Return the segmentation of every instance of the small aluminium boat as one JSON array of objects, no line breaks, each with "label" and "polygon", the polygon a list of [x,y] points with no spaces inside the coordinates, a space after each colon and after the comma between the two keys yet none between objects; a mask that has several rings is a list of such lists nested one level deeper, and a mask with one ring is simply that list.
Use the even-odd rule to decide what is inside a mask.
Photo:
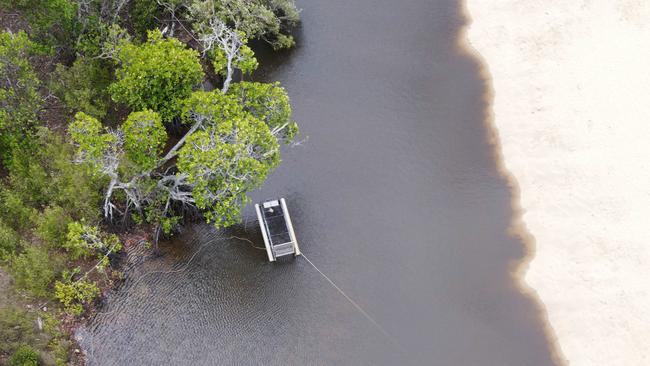
[{"label": "small aluminium boat", "polygon": [[297,256],[301,254],[295,235],[287,206],[284,198],[268,201],[255,205],[257,216],[264,241],[269,261],[274,261],[279,257],[290,255]]}]

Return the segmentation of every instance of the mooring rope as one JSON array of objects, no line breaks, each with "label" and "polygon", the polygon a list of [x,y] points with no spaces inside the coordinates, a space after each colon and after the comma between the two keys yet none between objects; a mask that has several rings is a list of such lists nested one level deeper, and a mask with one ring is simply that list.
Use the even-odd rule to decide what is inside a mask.
[{"label": "mooring rope", "polygon": [[326,275],[315,265],[313,263],[303,252],[301,256],[317,271],[344,297],[369,321],[392,343],[402,350],[404,351],[404,348],[367,312],[356,302],[349,296],[332,280]]}]

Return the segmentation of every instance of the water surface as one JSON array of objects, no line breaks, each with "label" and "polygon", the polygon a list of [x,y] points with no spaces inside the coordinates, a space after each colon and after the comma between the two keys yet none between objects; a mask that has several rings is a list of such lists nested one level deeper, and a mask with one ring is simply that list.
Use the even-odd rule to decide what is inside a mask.
[{"label": "water surface", "polygon": [[167,246],[165,257],[147,259],[132,266],[126,281],[83,336],[91,365],[250,365],[546,365],[553,364],[536,303],[518,291],[508,270],[525,255],[524,245],[506,234],[511,217],[511,195],[505,180],[498,174],[486,126],[486,81],[480,77],[480,64],[457,48],[459,33],[464,23],[458,2],[449,0],[332,0],[301,2],[303,25],[298,31],[298,48],[267,61],[258,78],[281,81],[292,98],[295,116],[307,141],[301,146],[284,150],[284,161],[261,190],[253,194],[254,201],[282,196],[287,199],[302,251],[365,310],[392,336],[392,342],[314,270],[303,258],[268,264],[265,253],[238,239],[223,239],[235,234],[262,245],[252,207],[246,209],[246,223],[228,232],[219,232],[204,224],[189,229]]}]

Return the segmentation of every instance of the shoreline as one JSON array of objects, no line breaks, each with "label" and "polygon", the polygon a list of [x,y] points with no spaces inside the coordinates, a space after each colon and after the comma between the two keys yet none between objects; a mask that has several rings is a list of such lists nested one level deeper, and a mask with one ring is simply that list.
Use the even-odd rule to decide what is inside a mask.
[{"label": "shoreline", "polygon": [[569,4],[556,0],[549,1],[531,0],[520,2],[509,0],[496,6],[476,0],[465,0],[463,6],[467,24],[460,39],[461,47],[480,62],[490,89],[486,96],[489,108],[487,123],[492,132],[498,168],[511,185],[513,213],[512,232],[526,243],[528,256],[513,268],[513,275],[523,292],[539,301],[549,340],[555,344],[557,362],[575,365],[611,364],[642,365],[650,361],[650,348],[646,344],[650,331],[642,322],[650,316],[650,286],[643,282],[650,274],[647,265],[650,251],[642,240],[650,237],[650,229],[642,221],[650,212],[650,170],[647,161],[650,156],[650,121],[643,123],[650,114],[650,76],[644,67],[650,60],[650,27],[641,21],[650,17],[650,4],[629,0],[613,4],[597,3]]},{"label": "shoreline", "polygon": [[514,284],[523,295],[531,298],[537,306],[533,311],[543,327],[543,331],[548,341],[552,359],[556,365],[566,366],[568,362],[560,347],[556,333],[549,320],[546,306],[535,289],[528,284],[524,278],[536,253],[536,242],[534,237],[527,227],[523,217],[525,210],[520,204],[521,188],[514,174],[508,169],[502,148],[500,133],[495,122],[494,104],[495,92],[493,81],[488,62],[481,52],[475,47],[468,35],[474,24],[474,19],[468,8],[468,0],[463,0],[461,4],[461,14],[465,23],[458,36],[458,45],[459,51],[465,53],[469,57],[474,58],[480,66],[480,76],[485,82],[486,92],[484,96],[486,107],[485,114],[486,140],[492,147],[492,155],[497,171],[504,179],[512,198],[510,203],[512,215],[512,219],[509,229],[509,235],[518,239],[524,246],[525,255],[522,259],[510,263],[510,270]]}]

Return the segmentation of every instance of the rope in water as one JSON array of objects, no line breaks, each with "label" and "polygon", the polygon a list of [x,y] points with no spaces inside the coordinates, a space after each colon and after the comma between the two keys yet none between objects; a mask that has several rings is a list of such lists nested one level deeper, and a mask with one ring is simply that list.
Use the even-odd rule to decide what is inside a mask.
[{"label": "rope in water", "polygon": [[[367,312],[356,302],[349,296],[330,278],[326,275],[302,252],[301,255],[309,264],[347,300],[369,321],[392,343],[396,345],[399,348],[404,351],[404,349],[382,326]],[[234,238],[240,240],[249,242],[253,248],[258,249],[265,250],[265,248],[255,246],[253,242],[248,239],[234,236],[230,238]]]},{"label": "rope in water", "polygon": [[302,257],[317,271],[344,297],[369,321],[388,339],[394,344],[398,347],[403,350],[402,346],[398,343],[396,341],[381,325],[356,302],[351,298],[337,285],[315,265],[313,263],[303,252]]}]

